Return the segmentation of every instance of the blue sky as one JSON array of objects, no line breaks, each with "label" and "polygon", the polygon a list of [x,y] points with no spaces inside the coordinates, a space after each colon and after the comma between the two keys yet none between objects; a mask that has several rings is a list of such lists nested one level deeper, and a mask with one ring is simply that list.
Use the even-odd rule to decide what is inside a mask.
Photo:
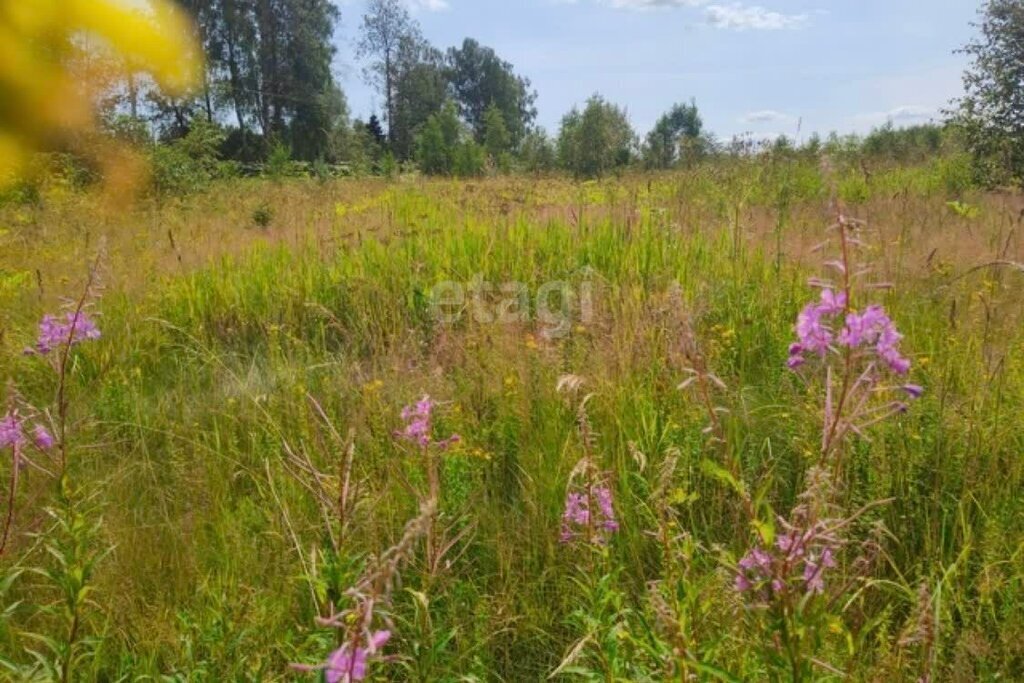
[{"label": "blue sky", "polygon": [[[406,0],[428,40],[443,50],[469,36],[494,49],[531,80],[538,93],[538,122],[554,134],[564,113],[596,91],[627,109],[633,126],[643,135],[673,102],[696,100],[708,128],[722,138],[749,132],[761,137],[783,133],[795,138],[800,120],[803,138],[812,131],[864,132],[891,119],[897,126],[927,121],[960,91],[964,57],[952,53],[972,36],[978,0]],[[361,65],[353,57],[364,0],[339,0],[343,21],[336,37],[339,49],[337,69],[354,117],[381,110],[381,98],[363,83]]]}]

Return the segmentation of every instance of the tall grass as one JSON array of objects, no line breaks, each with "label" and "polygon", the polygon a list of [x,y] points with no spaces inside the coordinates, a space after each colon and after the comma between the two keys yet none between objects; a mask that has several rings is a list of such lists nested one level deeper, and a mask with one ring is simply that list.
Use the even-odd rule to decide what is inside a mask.
[{"label": "tall grass", "polygon": [[[110,554],[96,568],[88,632],[100,640],[77,679],[280,680],[295,676],[288,663],[318,661],[334,644],[334,633],[312,626],[321,605],[358,577],[363,560],[394,545],[419,506],[407,487],[422,477],[417,459],[394,441],[401,407],[427,392],[439,400],[438,429],[464,438],[443,455],[441,515],[463,532],[441,574],[414,557],[389,608],[396,632],[387,649],[401,658],[374,668],[381,680],[542,680],[549,676],[654,681],[672,639],[657,627],[649,584],[668,580],[701,676],[753,680],[768,678],[721,557],[742,555],[745,535],[719,477],[703,467],[705,410],[677,386],[685,377],[678,342],[688,328],[725,386],[729,436],[747,482],[783,511],[793,507],[821,435],[813,393],[784,367],[794,317],[809,293],[804,283],[829,216],[830,177],[812,167],[748,164],[575,185],[564,181],[227,183],[182,203],[118,212],[55,186],[44,190],[40,205],[1,210],[2,371],[31,402],[47,402],[49,385],[33,359],[20,355],[41,313],[86,274],[79,264],[104,240],[107,291],[99,303],[104,339],[79,353],[69,388],[79,434],[72,475],[96,495]],[[1019,496],[1024,477],[1022,273],[989,262],[1022,261],[1019,195],[950,194],[941,169],[920,167],[838,177],[846,209],[878,230],[874,262],[899,288],[882,300],[900,326],[925,394],[910,413],[882,426],[853,447],[843,501],[852,509],[873,500],[893,499],[860,519],[859,534],[879,527],[877,559],[839,605],[818,657],[857,680],[912,680],[925,656],[935,680],[1009,680],[1024,675],[1024,512]],[[593,316],[562,339],[546,339],[540,323],[437,325],[430,292],[439,281],[468,282],[477,274],[489,282],[594,282]],[[580,554],[558,543],[566,480],[583,453],[573,433],[577,410],[555,388],[566,373],[586,377],[596,460],[613,482],[620,529],[600,553],[594,580],[580,578]],[[322,472],[335,474],[343,458],[309,396],[344,434],[352,429],[354,504],[341,552],[328,554],[322,511],[308,489],[288,471],[284,443],[303,449]],[[0,652],[24,660],[25,633],[46,627],[33,608],[46,599],[40,581],[24,573],[7,589]],[[32,477],[18,492],[19,533],[0,565],[9,569],[47,564],[28,534],[48,531],[40,511],[48,483]],[[934,623],[934,647],[925,654],[909,635],[921,625],[921,585]],[[946,206],[953,198],[977,207],[976,217]],[[251,217],[260,206],[274,207],[268,226]],[[653,533],[670,520],[672,543]]]}]

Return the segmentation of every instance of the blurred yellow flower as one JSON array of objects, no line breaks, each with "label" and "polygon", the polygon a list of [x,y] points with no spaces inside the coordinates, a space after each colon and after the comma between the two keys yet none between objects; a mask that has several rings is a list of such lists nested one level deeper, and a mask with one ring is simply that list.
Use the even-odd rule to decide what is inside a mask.
[{"label": "blurred yellow flower", "polygon": [[198,80],[202,60],[190,19],[169,0],[0,0],[0,186],[13,180],[24,165],[29,155],[55,138],[73,132],[89,132],[93,126],[90,85],[72,71],[75,60],[93,56],[96,50],[103,50],[119,64],[123,75],[146,72],[169,94],[180,94]]}]

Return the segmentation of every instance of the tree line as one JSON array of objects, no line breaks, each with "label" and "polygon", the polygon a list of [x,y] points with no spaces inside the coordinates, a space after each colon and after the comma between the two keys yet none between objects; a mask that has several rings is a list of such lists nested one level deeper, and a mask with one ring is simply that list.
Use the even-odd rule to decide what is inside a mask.
[{"label": "tree line", "polygon": [[[750,151],[750,141],[716,142],[707,131],[694,101],[675,104],[642,139],[632,128],[625,109],[596,94],[564,116],[554,137],[536,125],[536,93],[529,80],[492,49],[471,38],[443,51],[430,43],[401,0],[370,0],[360,21],[355,56],[363,66],[363,76],[379,93],[383,109],[366,120],[351,119],[345,96],[332,71],[337,52],[333,38],[342,16],[332,0],[178,0],[195,18],[196,41],[206,57],[202,88],[187,98],[168,98],[136,76],[113,80],[97,99],[109,130],[120,136],[155,139],[168,148],[158,153],[168,170],[204,154],[242,163],[279,164],[291,160],[344,166],[357,172],[390,173],[410,165],[430,175],[474,176],[491,171],[568,172],[581,177],[598,177],[628,167],[666,169],[694,163],[717,153]],[[1024,138],[1023,65],[1024,5],[1018,0],[988,0],[980,10],[980,37],[964,47],[973,63],[965,75],[965,96],[951,107],[942,125],[916,127],[912,134],[897,134],[889,125],[862,140],[868,152],[898,155],[900,146],[926,151],[938,148],[938,137],[953,139],[974,154],[978,174],[1003,180],[1024,176],[1020,141]],[[826,142],[812,136],[803,146],[812,151]],[[790,145],[788,141],[772,141],[759,149]],[[832,147],[850,143],[833,135]]]},{"label": "tree line", "polygon": [[361,21],[355,55],[364,67],[363,76],[380,94],[383,110],[365,120],[351,120],[346,100],[332,70],[337,51],[332,39],[342,15],[331,0],[179,0],[195,19],[196,42],[204,52],[205,68],[201,88],[188,98],[170,98],[134,75],[109,82],[98,102],[109,132],[141,142],[148,136],[170,148],[157,154],[169,165],[186,163],[185,156],[214,153],[222,159],[248,163],[267,163],[284,158],[314,163],[341,164],[363,172],[387,172],[410,164],[429,174],[471,176],[494,170],[543,172],[564,169],[581,176],[598,176],[638,162],[652,168],[668,168],[697,155],[709,144],[695,103],[679,104],[660,119],[645,141],[640,141],[623,109],[596,95],[566,115],[554,139],[536,124],[536,93],[529,80],[492,49],[471,38],[443,51],[430,43],[401,0],[370,0]]}]

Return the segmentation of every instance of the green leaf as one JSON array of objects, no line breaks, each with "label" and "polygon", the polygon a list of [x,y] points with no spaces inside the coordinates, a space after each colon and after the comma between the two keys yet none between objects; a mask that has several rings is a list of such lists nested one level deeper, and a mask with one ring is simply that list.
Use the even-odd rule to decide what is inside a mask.
[{"label": "green leaf", "polygon": [[693,661],[687,661],[689,667],[697,671],[708,675],[719,680],[726,681],[730,683],[741,683],[740,679],[725,670],[703,662]]},{"label": "green leaf", "polygon": [[729,471],[709,459],[704,459],[701,463],[701,469],[704,474],[726,485],[731,488],[740,495],[745,495],[746,489],[742,482],[738,481]]}]

